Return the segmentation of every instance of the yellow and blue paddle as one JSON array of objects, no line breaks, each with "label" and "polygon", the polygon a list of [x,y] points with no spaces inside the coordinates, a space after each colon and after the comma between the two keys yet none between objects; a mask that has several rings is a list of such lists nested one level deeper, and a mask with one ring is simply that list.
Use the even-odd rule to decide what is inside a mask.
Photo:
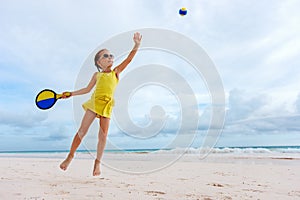
[{"label": "yellow and blue paddle", "polygon": [[[56,94],[53,90],[47,89],[45,89],[38,93],[38,96],[37,94],[35,102],[37,106],[37,107],[43,110],[49,109],[50,108],[55,104],[57,100],[62,98],[63,94]],[[71,93],[69,92],[65,94],[67,97],[71,96]]]}]

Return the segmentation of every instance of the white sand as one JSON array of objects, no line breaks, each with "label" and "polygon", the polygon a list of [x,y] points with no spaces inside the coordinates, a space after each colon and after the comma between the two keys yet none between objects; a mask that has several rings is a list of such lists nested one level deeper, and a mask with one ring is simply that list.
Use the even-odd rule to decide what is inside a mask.
[{"label": "white sand", "polygon": [[[58,167],[62,159],[52,158],[33,158],[29,156],[25,158],[15,157],[0,157],[0,200],[22,199],[35,200],[47,199],[51,200],[64,199],[78,200],[93,199],[165,199],[169,200],[194,199],[203,199],[207,200],[212,199],[300,199],[300,163],[299,158],[285,159],[287,156],[270,156],[267,158],[263,156],[245,156],[221,155],[209,157],[204,160],[199,160],[195,156],[190,155],[161,170],[152,173],[135,175],[121,172],[113,170],[103,165],[101,177],[92,177],[93,160],[75,158],[69,168],[66,172],[62,171]],[[115,164],[130,169],[136,167],[137,162],[127,158],[125,159],[116,159]],[[157,161],[141,161],[147,166],[157,166]],[[112,153],[111,157],[115,157]]]}]

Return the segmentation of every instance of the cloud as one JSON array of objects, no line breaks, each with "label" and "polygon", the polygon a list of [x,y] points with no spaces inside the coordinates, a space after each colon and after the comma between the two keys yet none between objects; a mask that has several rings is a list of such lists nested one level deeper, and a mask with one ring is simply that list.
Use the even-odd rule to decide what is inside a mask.
[{"label": "cloud", "polygon": [[227,117],[227,120],[229,122],[242,120],[251,117],[262,108],[268,104],[268,100],[267,95],[263,94],[257,94],[253,95],[241,90],[235,89],[234,89],[229,92]]},{"label": "cloud", "polygon": [[277,134],[291,132],[297,132],[300,130],[300,126],[299,121],[300,117],[295,108],[291,112],[288,108],[293,106],[284,105],[287,103],[291,105],[299,103],[299,97],[296,101],[282,102],[280,103],[276,102],[276,99],[271,98],[270,94],[265,93],[255,94],[246,91],[234,89],[235,90],[230,91],[228,101],[228,108],[225,127],[225,132],[229,134],[231,133],[246,134],[257,134],[268,133]]},{"label": "cloud", "polygon": [[267,90],[263,91],[250,91],[239,89],[234,89],[229,92],[228,101],[227,115],[226,119],[227,123],[232,123],[245,120],[258,118],[269,117],[273,117],[292,116],[297,114],[296,105],[298,101],[296,92],[282,91],[278,92],[278,91]]},{"label": "cloud", "polygon": [[300,93],[299,93],[295,102],[295,105],[297,113],[299,113],[300,115]]},{"label": "cloud", "polygon": [[242,84],[244,89],[251,89],[272,88],[276,89],[285,85],[287,90],[294,90],[297,86],[297,80],[299,80],[299,73],[295,74],[295,70],[298,71],[299,60],[295,57],[299,51],[300,46],[299,42],[300,16],[295,8],[299,6],[299,1],[290,1],[286,2],[280,1],[273,1],[271,5],[266,2],[248,3],[250,2],[237,2],[227,7],[217,15],[223,15],[223,17],[217,17],[218,22],[212,23],[208,30],[215,34],[203,41],[205,45],[209,41],[208,51],[212,56],[222,76],[226,88],[234,88]]},{"label": "cloud", "polygon": [[227,131],[234,130],[240,134],[247,134],[245,133],[258,134],[268,133],[277,134],[283,134],[288,132],[292,132],[299,133],[300,129],[299,121],[300,119],[300,115],[292,115],[294,116],[273,117],[266,117],[253,119],[245,120],[237,122],[230,124],[226,127]]},{"label": "cloud", "polygon": [[4,126],[3,125],[16,128],[29,128],[40,124],[46,121],[48,117],[47,115],[31,112],[24,112],[20,113],[16,112],[9,112],[1,110],[0,111],[0,125]]},{"label": "cloud", "polygon": [[65,123],[62,124],[51,124],[47,125],[49,129],[47,130],[51,129],[51,131],[44,132],[43,134],[40,134],[35,137],[34,140],[41,141],[51,141],[55,142],[67,139],[72,140],[72,136],[75,135],[75,132],[70,130],[74,129],[69,126],[71,125],[68,125]]}]

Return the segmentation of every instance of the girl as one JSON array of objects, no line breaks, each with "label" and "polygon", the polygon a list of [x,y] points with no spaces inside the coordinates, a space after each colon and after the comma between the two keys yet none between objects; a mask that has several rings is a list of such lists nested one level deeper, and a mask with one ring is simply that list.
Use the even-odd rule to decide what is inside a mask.
[{"label": "girl", "polygon": [[[97,176],[100,175],[100,163],[105,146],[113,104],[114,104],[113,97],[114,91],[118,83],[120,73],[124,70],[131,61],[135,55],[140,45],[142,37],[139,33],[134,33],[133,39],[134,43],[134,47],[133,48],[126,59],[119,65],[112,70],[113,61],[114,57],[107,49],[103,49],[98,52],[95,56],[94,60],[97,68],[99,72],[94,73],[92,78],[86,88],[82,88],[82,89],[71,92],[71,96],[82,95],[90,92],[96,84],[96,87],[91,99],[86,102],[82,105],[85,110],[85,114],[82,120],[81,125],[78,131],[75,135],[71,146],[70,151],[66,159],[60,164],[60,168],[65,171],[73,158],[76,150],[80,144],[83,138],[86,134],[91,124],[96,117],[99,118],[100,127],[99,129],[97,149],[97,155],[94,163],[93,176]],[[67,92],[63,92],[63,98],[68,98]]]}]

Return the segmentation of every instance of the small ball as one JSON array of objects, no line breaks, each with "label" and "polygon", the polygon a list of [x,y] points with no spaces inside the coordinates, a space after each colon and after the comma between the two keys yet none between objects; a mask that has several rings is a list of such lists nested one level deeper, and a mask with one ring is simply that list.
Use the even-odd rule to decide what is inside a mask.
[{"label": "small ball", "polygon": [[185,7],[181,7],[183,8],[179,9],[179,13],[181,16],[185,16],[187,13],[187,9]]}]

